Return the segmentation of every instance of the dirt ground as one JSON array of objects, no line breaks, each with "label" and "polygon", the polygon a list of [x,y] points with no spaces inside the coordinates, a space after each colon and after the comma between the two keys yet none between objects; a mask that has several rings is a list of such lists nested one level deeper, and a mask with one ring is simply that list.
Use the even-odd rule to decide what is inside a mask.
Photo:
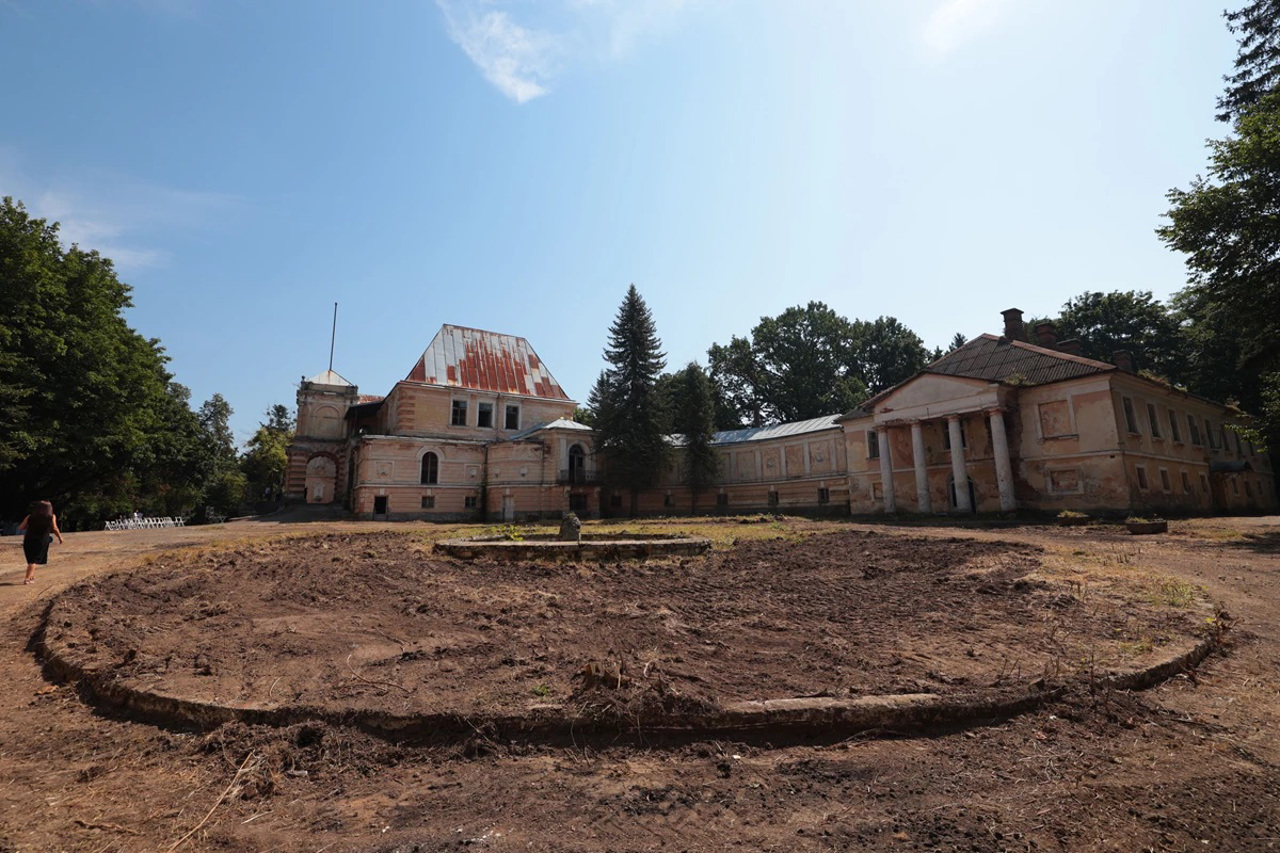
[{"label": "dirt ground", "polygon": [[[0,673],[9,687],[0,726],[0,851],[75,851],[800,850],[1280,850],[1280,636],[1274,622],[1280,599],[1280,518],[1174,522],[1166,537],[1130,537],[1119,528],[888,526],[794,520],[663,525],[713,536],[718,550],[706,558],[613,565],[466,565],[432,556],[429,541],[458,532],[422,525],[233,523],[216,528],[71,534],[33,586],[23,586],[17,538],[0,539],[10,570],[0,576]],[[1076,690],[1063,700],[1013,719],[922,736],[875,732],[831,743],[757,737],[745,742],[539,744],[476,736],[429,747],[393,743],[338,725],[302,724],[283,729],[229,724],[209,733],[154,726],[85,704],[71,686],[47,681],[28,647],[46,611],[51,640],[73,645],[84,660],[134,686],[255,707],[292,703],[339,708],[512,710],[541,702],[595,702],[575,674],[593,660],[640,688],[655,683],[698,702],[881,692],[965,693],[1009,681],[1076,673],[1087,663],[1134,667],[1199,627],[1198,595],[1222,605],[1232,624],[1226,647],[1194,671],[1141,694]],[[59,591],[88,578],[90,585],[53,605]]]}]

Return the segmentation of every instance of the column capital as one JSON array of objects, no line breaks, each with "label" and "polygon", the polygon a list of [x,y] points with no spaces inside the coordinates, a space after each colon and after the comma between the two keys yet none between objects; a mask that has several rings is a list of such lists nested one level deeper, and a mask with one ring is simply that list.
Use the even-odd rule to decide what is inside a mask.
[{"label": "column capital", "polygon": [[945,416],[948,423],[954,422],[958,422],[961,418],[963,414],[957,413],[953,413]]},{"label": "column capital", "polygon": [[983,414],[989,417],[996,414],[1003,414],[1010,409],[1005,405],[997,405],[995,406],[991,406],[983,409]]}]

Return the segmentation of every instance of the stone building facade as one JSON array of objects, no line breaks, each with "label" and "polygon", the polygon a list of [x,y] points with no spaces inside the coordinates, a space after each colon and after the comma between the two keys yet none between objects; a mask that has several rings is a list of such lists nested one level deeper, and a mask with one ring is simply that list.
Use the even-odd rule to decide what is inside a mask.
[{"label": "stone building facade", "polygon": [[[1038,345],[1026,343],[1020,310],[1008,310],[1003,335],[981,335],[850,412],[795,423],[722,432],[714,437],[722,469],[716,485],[694,493],[685,474],[678,435],[656,486],[637,496],[641,514],[776,512],[845,514],[1010,512],[1015,510],[1209,514],[1275,510],[1278,503],[1271,459],[1235,432],[1245,414],[1135,373],[1126,355],[1118,352],[1114,364],[1084,358],[1072,341],[1058,343],[1048,323],[1038,329]],[[286,491],[293,500],[344,504],[359,518],[508,521],[558,517],[571,510],[585,517],[626,514],[630,495],[602,485],[591,429],[572,420],[575,407],[525,339],[446,324],[406,377],[384,397],[368,397],[332,370],[303,381],[298,389],[298,433],[290,452]]]}]

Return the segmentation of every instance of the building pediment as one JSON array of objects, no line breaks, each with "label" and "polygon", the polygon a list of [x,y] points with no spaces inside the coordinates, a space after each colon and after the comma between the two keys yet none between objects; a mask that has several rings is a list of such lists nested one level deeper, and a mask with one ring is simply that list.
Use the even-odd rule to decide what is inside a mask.
[{"label": "building pediment", "polygon": [[871,413],[875,423],[884,425],[942,418],[955,414],[967,414],[1002,406],[1010,391],[997,383],[972,378],[923,373],[905,382],[874,402]]}]

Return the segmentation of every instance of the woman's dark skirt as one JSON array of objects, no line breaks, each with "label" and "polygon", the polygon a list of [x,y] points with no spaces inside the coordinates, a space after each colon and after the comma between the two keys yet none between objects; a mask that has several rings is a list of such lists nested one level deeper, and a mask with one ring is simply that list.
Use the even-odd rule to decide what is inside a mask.
[{"label": "woman's dark skirt", "polygon": [[46,534],[35,538],[24,538],[23,545],[24,554],[28,564],[47,565],[49,545],[52,539],[50,535]]}]

